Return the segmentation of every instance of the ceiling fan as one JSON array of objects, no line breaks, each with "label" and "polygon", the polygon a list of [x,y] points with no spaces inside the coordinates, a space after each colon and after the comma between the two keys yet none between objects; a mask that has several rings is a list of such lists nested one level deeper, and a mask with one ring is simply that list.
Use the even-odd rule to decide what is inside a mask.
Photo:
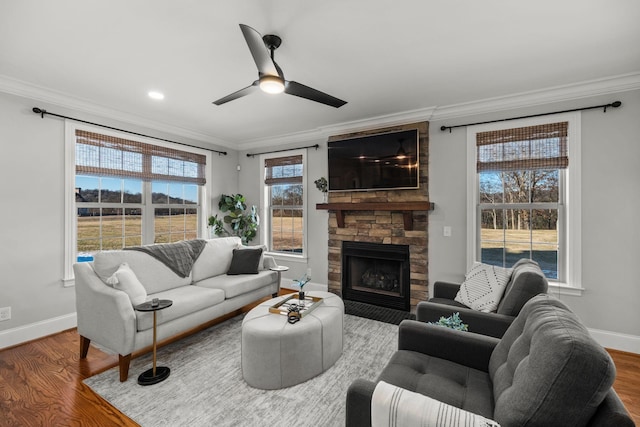
[{"label": "ceiling fan", "polygon": [[274,51],[280,46],[282,41],[279,36],[270,34],[263,37],[255,29],[243,24],[239,25],[258,69],[259,78],[250,85],[213,102],[216,105],[221,105],[249,94],[258,88],[268,93],[284,93],[300,97],[338,108],[347,102],[330,95],[294,81],[285,80],[282,70],[274,59]]}]

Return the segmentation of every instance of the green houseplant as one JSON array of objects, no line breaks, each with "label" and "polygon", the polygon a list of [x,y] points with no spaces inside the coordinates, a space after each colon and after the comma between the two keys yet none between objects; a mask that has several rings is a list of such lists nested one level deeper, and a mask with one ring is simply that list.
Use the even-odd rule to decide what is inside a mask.
[{"label": "green houseplant", "polygon": [[247,244],[256,237],[259,224],[259,217],[257,213],[257,209],[255,205],[248,210],[245,197],[241,194],[226,195],[222,194],[219,201],[218,206],[221,212],[226,214],[220,219],[217,214],[208,218],[208,224],[217,236],[237,236],[241,238],[243,244]]},{"label": "green houseplant", "polygon": [[442,316],[437,322],[428,322],[431,324],[442,326],[457,330],[464,331],[468,331],[468,325],[461,322],[459,311],[452,314],[452,316],[446,317]]},{"label": "green houseplant", "polygon": [[328,183],[325,177],[322,177],[314,181],[314,185],[315,184],[317,189],[323,193],[323,202],[326,203],[327,201]]}]

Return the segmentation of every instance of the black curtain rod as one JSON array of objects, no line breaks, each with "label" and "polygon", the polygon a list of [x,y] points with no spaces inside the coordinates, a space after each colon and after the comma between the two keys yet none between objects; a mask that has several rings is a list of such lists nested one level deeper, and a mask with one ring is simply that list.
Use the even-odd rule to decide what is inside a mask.
[{"label": "black curtain rod", "polygon": [[143,137],[150,138],[163,141],[185,146],[211,151],[219,154],[220,155],[227,155],[227,151],[222,151],[200,147],[184,143],[157,137],[134,132],[118,128],[87,121],[75,118],[48,112],[46,110],[36,107],[31,110],[35,113],[40,114],[43,119],[45,114],[71,120],[104,128],[123,132]]},{"label": "black curtain rod", "polygon": [[449,126],[441,126],[439,130],[444,131],[449,128],[450,134],[453,128],[463,127],[484,124],[506,121],[529,118],[538,117],[548,115],[558,114],[570,112],[586,110],[600,108],[604,108],[603,112],[606,113],[608,107],[618,108],[623,104],[619,101],[615,101],[615,102],[607,104],[595,106],[572,109],[554,112],[537,114],[517,117],[502,119],[480,122],[468,124]]},{"label": "black curtain rod", "polygon": [[249,157],[253,157],[257,155],[268,154],[295,150],[309,148],[315,148],[316,150],[319,148],[319,144],[314,144],[316,145],[307,146],[303,147],[293,148],[278,150],[271,151],[258,153],[247,153],[246,156]]}]

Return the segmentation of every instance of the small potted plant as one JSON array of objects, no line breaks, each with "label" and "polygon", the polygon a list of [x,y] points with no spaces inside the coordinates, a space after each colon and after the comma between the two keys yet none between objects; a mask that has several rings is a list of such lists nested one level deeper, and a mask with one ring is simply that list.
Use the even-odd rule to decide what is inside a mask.
[{"label": "small potted plant", "polygon": [[299,299],[301,303],[304,302],[305,298],[305,294],[303,290],[304,287],[311,279],[312,278],[305,273],[300,279],[294,279],[294,282],[298,282],[297,283],[299,287]]},{"label": "small potted plant", "polygon": [[459,311],[452,314],[452,316],[446,317],[442,316],[437,322],[428,322],[431,324],[442,326],[457,330],[464,331],[468,331],[468,325],[461,322]]},{"label": "small potted plant", "polygon": [[314,181],[315,184],[317,189],[321,191],[323,194],[323,203],[327,203],[328,183],[325,177],[322,177]]}]

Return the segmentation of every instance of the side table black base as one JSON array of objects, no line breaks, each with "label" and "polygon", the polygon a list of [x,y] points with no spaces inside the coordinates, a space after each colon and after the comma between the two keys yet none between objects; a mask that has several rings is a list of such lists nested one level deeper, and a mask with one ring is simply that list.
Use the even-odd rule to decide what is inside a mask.
[{"label": "side table black base", "polygon": [[158,366],[160,367],[156,367],[156,376],[153,375],[153,368],[151,368],[139,375],[138,380],[138,384],[144,386],[156,384],[163,381],[170,376],[170,368],[168,367]]}]

